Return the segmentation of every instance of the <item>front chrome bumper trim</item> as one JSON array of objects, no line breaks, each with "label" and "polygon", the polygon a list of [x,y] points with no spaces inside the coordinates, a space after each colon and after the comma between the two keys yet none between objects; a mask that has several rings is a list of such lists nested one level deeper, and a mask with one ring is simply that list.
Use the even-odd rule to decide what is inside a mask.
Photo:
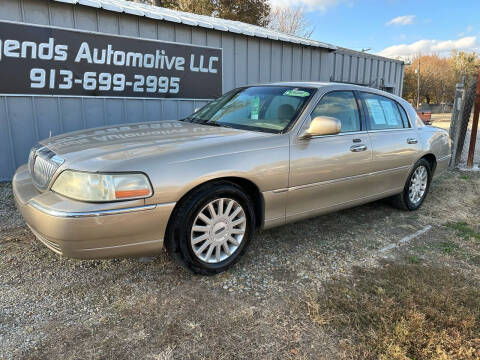
[{"label": "front chrome bumper trim", "polygon": [[[36,209],[46,214],[57,217],[68,218],[74,218],[93,217],[113,215],[135,212],[150,210],[156,209],[157,205],[158,204],[154,204],[142,206],[125,208],[117,209],[106,210],[87,212],[67,212],[54,210],[46,208],[34,201],[29,201],[27,205],[30,205]],[[162,204],[159,206],[166,205],[171,205],[169,204]]]}]

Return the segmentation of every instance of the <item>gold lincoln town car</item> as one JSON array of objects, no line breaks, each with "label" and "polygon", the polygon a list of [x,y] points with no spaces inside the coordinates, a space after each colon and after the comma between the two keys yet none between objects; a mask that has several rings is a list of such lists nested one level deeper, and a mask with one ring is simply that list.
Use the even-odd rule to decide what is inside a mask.
[{"label": "gold lincoln town car", "polygon": [[399,208],[409,211],[419,209],[426,196],[433,177],[447,168],[451,154],[451,141],[446,131],[423,124],[410,104],[397,96],[375,89],[346,84],[303,82],[292,82],[243,87],[230,91],[187,117],[177,121],[157,121],[82,130],[45,139],[31,149],[28,163],[18,169],[12,182],[16,204],[27,224],[38,239],[56,253],[75,258],[98,258],[149,255],[159,252],[163,247],[178,261],[194,272],[208,275],[223,271],[235,263],[245,251],[257,228],[264,229],[386,198]]}]

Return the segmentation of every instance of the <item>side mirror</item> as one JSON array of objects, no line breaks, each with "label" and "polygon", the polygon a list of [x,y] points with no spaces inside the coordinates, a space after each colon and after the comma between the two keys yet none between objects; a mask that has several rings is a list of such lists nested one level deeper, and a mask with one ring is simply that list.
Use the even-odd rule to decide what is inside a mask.
[{"label": "side mirror", "polygon": [[313,136],[328,135],[334,135],[340,133],[341,129],[341,123],[339,119],[332,117],[323,116],[319,116],[312,119],[309,128],[305,130],[301,137],[304,138],[309,138]]},{"label": "side mirror", "polygon": [[200,107],[196,107],[194,110],[194,113],[198,112],[201,108]]}]

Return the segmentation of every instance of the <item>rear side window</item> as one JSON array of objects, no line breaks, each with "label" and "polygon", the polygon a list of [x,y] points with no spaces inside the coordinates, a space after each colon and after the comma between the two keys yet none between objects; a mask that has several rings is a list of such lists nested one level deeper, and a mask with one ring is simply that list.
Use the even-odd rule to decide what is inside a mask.
[{"label": "rear side window", "polygon": [[369,130],[399,129],[404,128],[404,120],[403,120],[396,102],[386,97],[368,93],[362,93],[362,96],[365,103],[368,115]]},{"label": "rear side window", "polygon": [[401,105],[397,104],[398,107],[401,115],[404,127],[407,128],[411,127],[406,113],[404,109]]},{"label": "rear side window", "polygon": [[418,115],[416,115],[416,124],[417,128],[424,127],[425,125],[424,123]]},{"label": "rear side window", "polygon": [[360,131],[361,129],[359,112],[357,103],[352,91],[335,91],[327,94],[322,98],[310,116],[313,118],[319,116],[324,116],[333,117],[339,119],[341,123],[341,133]]}]

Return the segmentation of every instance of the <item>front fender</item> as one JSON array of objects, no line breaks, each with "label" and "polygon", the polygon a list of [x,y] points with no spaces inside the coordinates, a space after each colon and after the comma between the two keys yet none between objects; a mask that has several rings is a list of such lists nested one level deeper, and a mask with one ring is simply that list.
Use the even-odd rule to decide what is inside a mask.
[{"label": "front fender", "polygon": [[154,196],[148,199],[148,203],[161,203],[176,202],[192,189],[206,182],[225,177],[236,177],[248,180],[256,185],[261,192],[269,191],[288,187],[289,157],[289,147],[285,145],[227,154],[177,162],[161,165],[149,171],[149,175],[154,188]]}]

